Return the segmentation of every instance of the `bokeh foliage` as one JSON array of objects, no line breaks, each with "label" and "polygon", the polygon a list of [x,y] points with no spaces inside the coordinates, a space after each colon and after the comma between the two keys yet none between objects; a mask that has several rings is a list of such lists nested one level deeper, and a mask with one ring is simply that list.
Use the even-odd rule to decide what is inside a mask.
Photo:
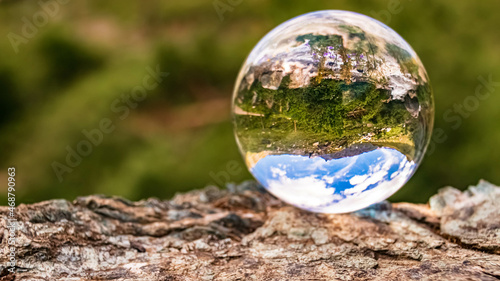
[{"label": "bokeh foliage", "polygon": [[[155,196],[165,198],[177,192],[227,180],[238,182],[251,177],[244,169],[229,171],[228,163],[244,165],[235,144],[229,116],[229,102],[233,85],[242,62],[259,39],[275,26],[292,17],[308,12],[325,9],[351,10],[379,18],[403,36],[414,48],[427,68],[435,94],[436,116],[435,126],[443,132],[415,175],[392,199],[423,202],[439,188],[447,184],[463,188],[483,178],[499,184],[500,135],[499,84],[492,84],[490,95],[471,110],[458,109],[458,105],[469,102],[481,83],[478,76],[500,82],[499,53],[500,38],[498,10],[500,2],[491,0],[481,1],[409,1],[286,1],[268,0],[244,1],[233,7],[237,1],[90,1],[71,1],[59,7],[59,11],[15,52],[8,37],[11,31],[21,36],[25,17],[30,21],[41,8],[37,1],[0,1],[0,48],[2,55],[0,63],[0,181],[7,183],[7,166],[17,166],[18,202],[30,202],[59,197],[72,199],[80,195],[99,193],[120,195],[133,199]],[[64,164],[67,146],[74,147],[85,138],[81,131],[96,129],[103,118],[110,118],[116,127],[88,156],[59,182],[51,165],[55,160]],[[171,74],[121,121],[110,108],[112,103],[142,83],[147,68],[157,66]],[[213,4],[224,3],[232,8],[222,15],[222,22]]]}]

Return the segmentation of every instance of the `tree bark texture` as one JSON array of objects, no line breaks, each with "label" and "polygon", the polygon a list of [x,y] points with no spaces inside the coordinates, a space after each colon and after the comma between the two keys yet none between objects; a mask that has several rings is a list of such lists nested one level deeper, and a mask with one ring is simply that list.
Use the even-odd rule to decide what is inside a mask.
[{"label": "tree bark texture", "polygon": [[9,272],[8,259],[8,207],[0,207],[0,245],[4,254],[0,255],[0,280],[385,280],[500,280],[500,188],[482,180],[478,185],[463,192],[450,187],[442,189],[425,204],[395,203],[382,202],[360,211],[348,214],[316,214],[288,206],[267,193],[254,182],[230,185],[226,191],[211,187],[177,195],[171,200],[165,201],[154,198],[135,202],[116,197],[94,196],[81,197],[72,202],[64,200],[52,200],[29,205],[21,205],[15,210],[17,220],[15,273]]}]

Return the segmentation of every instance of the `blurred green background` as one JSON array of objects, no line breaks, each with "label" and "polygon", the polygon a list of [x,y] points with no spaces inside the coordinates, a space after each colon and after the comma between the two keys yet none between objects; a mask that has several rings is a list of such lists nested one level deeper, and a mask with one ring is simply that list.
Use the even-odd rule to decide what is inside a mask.
[{"label": "blurred green background", "polygon": [[[53,198],[73,199],[77,196],[96,193],[123,196],[134,200],[152,196],[167,198],[178,192],[226,182],[239,182],[250,178],[236,147],[229,118],[230,98],[234,81],[244,59],[261,37],[283,21],[307,12],[328,9],[351,10],[377,18],[401,34],[414,48],[427,68],[435,94],[436,113],[435,128],[440,128],[437,140],[415,175],[391,200],[398,201],[423,202],[439,188],[450,185],[463,189],[482,178],[500,184],[500,122],[500,83],[499,52],[500,1],[459,1],[455,0],[331,1],[208,0],[164,1],[6,1],[0,1],[0,90],[0,182],[7,187],[7,168],[14,165],[17,170],[17,201],[26,203]],[[67,148],[76,150],[79,143],[86,138],[81,131],[99,129],[102,118],[109,118],[115,129],[109,134],[104,133],[102,141],[73,168],[66,164]],[[147,68],[155,70],[157,66],[169,75],[140,102],[127,104],[127,97],[149,74]],[[60,181],[53,167],[56,162],[66,167]],[[473,99],[479,85],[481,93],[488,96],[476,104]],[[495,81],[486,89],[477,78],[481,77]],[[115,106],[126,106],[130,112],[126,117],[124,108],[119,113]],[[1,202],[7,202],[5,192],[0,195]],[[456,109],[465,102],[467,109]]]}]

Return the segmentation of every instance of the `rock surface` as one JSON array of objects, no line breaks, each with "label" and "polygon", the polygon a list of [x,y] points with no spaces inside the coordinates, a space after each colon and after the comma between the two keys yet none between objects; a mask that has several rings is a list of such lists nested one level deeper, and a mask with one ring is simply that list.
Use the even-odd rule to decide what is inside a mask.
[{"label": "rock surface", "polygon": [[[402,203],[392,204],[384,202],[351,214],[330,215],[310,213],[286,205],[259,188],[254,182],[248,182],[222,190],[213,187],[178,195],[169,201],[155,199],[133,202],[114,197],[92,196],[79,198],[74,201],[53,200],[30,205],[21,205],[15,210],[18,224],[15,274],[9,273],[7,265],[8,255],[0,256],[0,280],[385,280],[500,280],[500,188],[481,180],[480,184],[463,192],[450,187],[443,189],[425,205]],[[0,207],[0,243],[3,250],[8,254],[8,207]]]}]

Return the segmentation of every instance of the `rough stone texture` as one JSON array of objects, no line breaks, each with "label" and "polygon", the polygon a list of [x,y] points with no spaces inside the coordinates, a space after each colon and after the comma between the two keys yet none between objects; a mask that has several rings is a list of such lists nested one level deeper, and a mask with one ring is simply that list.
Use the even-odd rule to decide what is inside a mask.
[{"label": "rough stone texture", "polygon": [[[285,205],[250,182],[220,190],[213,187],[178,195],[169,201],[162,201],[154,198],[138,202],[132,202],[116,197],[91,196],[79,198],[72,203],[64,200],[53,200],[30,205],[20,205],[16,210],[19,223],[17,257],[18,261],[17,274],[9,274],[6,267],[7,255],[0,256],[0,280],[332,280],[500,280],[500,188],[481,180],[479,185],[464,192],[448,187],[431,198],[429,206],[404,203],[392,204],[384,202],[351,214],[330,215],[310,213]],[[0,238],[2,250],[7,248],[7,207],[0,207]]]}]

